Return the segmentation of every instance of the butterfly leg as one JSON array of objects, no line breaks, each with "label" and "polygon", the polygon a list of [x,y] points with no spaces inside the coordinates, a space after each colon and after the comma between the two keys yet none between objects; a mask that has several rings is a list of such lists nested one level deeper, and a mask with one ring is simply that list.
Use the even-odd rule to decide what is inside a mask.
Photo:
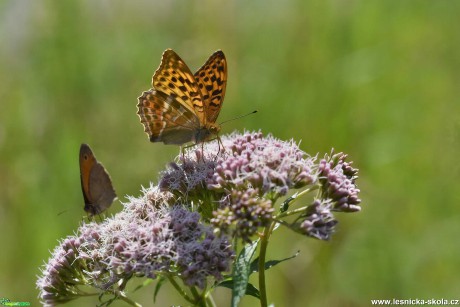
[{"label": "butterfly leg", "polygon": [[[201,160],[200,159],[204,162],[205,162],[204,159],[204,142],[201,142],[201,152],[200,158],[197,160]],[[200,144],[200,143],[196,143],[194,144],[189,145],[183,148],[185,148],[185,149],[196,146],[199,144]]]},{"label": "butterfly leg", "polygon": [[182,160],[182,163],[186,162],[185,161],[185,155],[184,151],[185,153],[185,148],[188,148],[186,147],[184,148],[181,144],[180,148],[180,152]]},{"label": "butterfly leg", "polygon": [[226,153],[225,148],[221,139],[218,135],[216,138],[217,138],[218,144],[218,151],[217,155],[219,155],[221,147],[222,145],[222,154],[225,154]]},{"label": "butterfly leg", "polygon": [[201,148],[202,160],[203,164],[205,162],[204,159],[204,142],[200,145],[202,145]]}]

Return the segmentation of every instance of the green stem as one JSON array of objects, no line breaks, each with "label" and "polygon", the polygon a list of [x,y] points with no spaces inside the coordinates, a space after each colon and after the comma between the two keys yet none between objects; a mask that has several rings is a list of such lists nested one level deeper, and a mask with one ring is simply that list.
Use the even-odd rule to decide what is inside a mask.
[{"label": "green stem", "polygon": [[[132,300],[125,295],[123,291],[117,290],[109,290],[105,293],[110,293],[114,294],[117,298],[122,300],[132,306],[141,307],[142,307],[142,305]],[[97,296],[101,294],[99,293],[88,293],[79,289],[78,290],[78,295],[81,296]]]},{"label": "green stem", "polygon": [[194,300],[188,296],[186,292],[179,286],[172,276],[168,275],[166,276],[170,282],[184,299],[191,303],[194,303]]},{"label": "green stem", "polygon": [[266,255],[269,239],[274,227],[276,226],[276,222],[272,222],[269,226],[265,228],[263,235],[261,238],[261,242],[259,256],[258,270],[259,272],[259,281],[260,303],[260,307],[267,307],[268,305],[267,300],[267,296],[265,280],[265,263]]},{"label": "green stem", "polygon": [[290,224],[282,220],[277,220],[279,219],[274,218],[274,222],[275,221],[280,224],[285,226],[288,227],[290,226]]},{"label": "green stem", "polygon": [[281,213],[285,213],[288,209],[290,207],[300,198],[304,195],[310,192],[315,190],[319,190],[320,185],[316,185],[297,193],[285,199],[281,205],[279,209],[280,214]]},{"label": "green stem", "polygon": [[195,302],[194,302],[196,306],[205,307],[207,306],[206,302],[203,296],[199,294],[195,287],[191,287],[191,291],[194,296],[195,300]]},{"label": "green stem", "polygon": [[303,206],[305,207],[298,208],[291,211],[288,211],[281,213],[273,218],[278,219],[288,216],[300,213],[305,212],[308,206]]},{"label": "green stem", "polygon": [[99,293],[89,293],[82,291],[78,291],[78,296],[82,296],[84,297],[89,296],[87,297],[92,296],[97,296],[101,294]]},{"label": "green stem", "polygon": [[216,305],[212,296],[210,292],[206,297],[206,305],[210,307],[216,307]]},{"label": "green stem", "polygon": [[122,291],[115,291],[116,296],[127,303],[132,306],[141,307],[142,307],[142,305],[134,301],[133,301],[126,296]]},{"label": "green stem", "polygon": [[291,201],[291,205],[293,203],[302,196],[312,191],[319,189],[319,185],[314,185],[316,186],[313,186],[302,191],[296,194],[295,193],[295,198]]}]

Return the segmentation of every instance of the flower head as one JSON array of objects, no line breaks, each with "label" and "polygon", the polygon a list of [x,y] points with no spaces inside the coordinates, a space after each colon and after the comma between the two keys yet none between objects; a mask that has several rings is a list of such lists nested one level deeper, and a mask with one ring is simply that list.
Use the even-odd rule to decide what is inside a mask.
[{"label": "flower head", "polygon": [[83,239],[90,239],[74,236],[70,236],[61,241],[59,245],[54,250],[50,258],[41,271],[41,275],[37,280],[36,285],[40,292],[41,299],[44,306],[54,306],[54,305],[67,302],[76,298],[83,294],[79,287],[86,284],[89,276],[85,269],[87,265],[91,265],[91,258],[88,262],[82,259],[79,259],[78,252]]},{"label": "flower head", "polygon": [[199,213],[191,211],[176,201],[172,194],[162,192],[155,186],[144,190],[144,195],[139,198],[130,198],[123,211],[99,224],[95,223],[82,224],[78,230],[77,235],[64,240],[55,250],[37,283],[43,303],[51,305],[83,295],[79,289],[80,285],[88,285],[110,293],[126,283],[132,276],[144,276],[152,279],[159,275],[175,276],[182,279],[186,285],[204,288],[209,277],[218,281],[223,278],[222,273],[229,270],[234,253],[226,236],[214,236],[212,227],[201,223]]},{"label": "flower head", "polygon": [[[235,133],[222,137],[221,142],[207,142],[185,152],[162,173],[158,185],[143,189],[143,194],[140,198],[129,197],[123,211],[99,224],[95,223],[82,224],[75,235],[67,238],[55,249],[37,282],[43,304],[50,306],[85,295],[79,286],[90,286],[117,297],[131,278],[139,276],[153,279],[159,276],[183,280],[183,285],[205,289],[209,281],[221,281],[224,272],[228,272],[235,257],[230,237],[240,238],[249,243],[262,227],[272,231],[276,222],[307,236],[327,241],[331,236],[337,223],[332,211],[353,212],[360,210],[359,190],[356,185],[357,171],[343,153],[327,156],[319,161],[303,152],[295,142],[279,140],[270,135],[264,136],[259,132],[246,132],[242,134]],[[296,198],[313,191],[318,193],[311,205],[290,210]],[[306,189],[287,198],[277,214],[274,206],[278,199],[299,188]]]},{"label": "flower head", "polygon": [[225,156],[219,156],[216,162],[215,170],[211,178],[207,182],[207,187],[212,190],[225,190],[230,191],[234,189],[242,190],[250,188],[258,191],[260,196],[270,194],[270,198],[275,199],[280,196],[286,195],[289,189],[303,187],[315,181],[315,175],[312,169],[314,162],[314,158],[309,157],[292,141],[286,142],[275,138],[271,135],[264,137],[261,132],[247,133],[242,135],[234,133],[227,137],[222,139],[225,148],[229,154]]},{"label": "flower head", "polygon": [[356,169],[351,166],[352,162],[346,162],[347,154],[340,153],[330,156],[327,156],[319,162],[319,180],[321,185],[322,197],[325,199],[330,198],[333,202],[333,211],[354,212],[362,210],[359,206],[361,200],[357,197],[360,191],[357,187],[355,183],[357,176],[358,169]]},{"label": "flower head", "polygon": [[258,191],[260,196],[269,194],[274,198],[285,195],[292,188],[300,188],[314,182],[316,178],[312,169],[315,159],[308,156],[292,141],[287,142],[279,140],[270,135],[265,137],[259,132],[247,132],[243,134],[235,133],[222,137],[223,149],[218,142],[205,144],[206,158],[202,153],[201,149],[187,151],[181,160],[183,164],[171,163],[169,169],[162,174],[159,185],[161,189],[184,194],[191,196],[196,190],[206,188],[217,193],[237,189],[242,190],[250,188]]},{"label": "flower head", "polygon": [[300,232],[308,236],[322,240],[329,240],[331,235],[334,231],[334,228],[337,222],[331,212],[331,201],[326,201],[322,202],[319,200],[315,200],[309,207],[308,205],[306,212],[302,216],[301,222],[298,228]]},{"label": "flower head", "polygon": [[246,191],[233,190],[229,196],[221,201],[221,205],[219,209],[213,212],[214,217],[211,222],[216,228],[225,233],[229,233],[235,236],[243,239],[243,241],[250,242],[250,238],[254,235],[259,228],[267,226],[271,222],[274,209],[271,201],[260,197],[258,191],[250,189]]}]

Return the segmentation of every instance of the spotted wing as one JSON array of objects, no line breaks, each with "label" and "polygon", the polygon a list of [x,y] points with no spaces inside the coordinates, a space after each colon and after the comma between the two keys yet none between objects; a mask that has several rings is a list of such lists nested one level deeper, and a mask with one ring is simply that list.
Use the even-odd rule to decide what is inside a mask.
[{"label": "spotted wing", "polygon": [[166,144],[173,144],[180,145],[192,141],[196,130],[200,129],[200,122],[195,112],[172,96],[152,89],[144,92],[138,99],[138,112],[141,122],[144,126],[144,130],[149,136],[151,142],[162,142]]},{"label": "spotted wing", "polygon": [[205,116],[203,102],[201,96],[201,92],[197,84],[193,75],[188,67],[182,59],[171,49],[167,49],[163,54],[161,64],[152,77],[152,85],[155,90],[164,93],[168,96],[172,96],[175,100],[185,108],[196,114],[200,121],[200,122],[204,124],[206,119]]},{"label": "spotted wing", "polygon": [[210,56],[210,57],[207,61],[194,75],[196,82],[201,92],[201,96],[203,100],[206,117],[207,122],[214,123],[218,116],[221,109],[226,90],[227,74],[227,65],[224,53],[220,49]]}]

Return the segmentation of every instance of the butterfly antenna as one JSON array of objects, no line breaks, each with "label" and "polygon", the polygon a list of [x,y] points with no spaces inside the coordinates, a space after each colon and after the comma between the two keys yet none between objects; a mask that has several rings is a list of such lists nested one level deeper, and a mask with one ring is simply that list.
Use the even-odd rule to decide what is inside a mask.
[{"label": "butterfly antenna", "polygon": [[64,210],[60,212],[56,215],[59,216],[64,213],[68,211],[69,210]]},{"label": "butterfly antenna", "polygon": [[239,116],[235,118],[231,119],[225,121],[220,123],[220,125],[221,125],[228,122],[235,120],[240,119],[247,116],[258,112],[259,111],[255,110],[251,112],[244,115]]}]

